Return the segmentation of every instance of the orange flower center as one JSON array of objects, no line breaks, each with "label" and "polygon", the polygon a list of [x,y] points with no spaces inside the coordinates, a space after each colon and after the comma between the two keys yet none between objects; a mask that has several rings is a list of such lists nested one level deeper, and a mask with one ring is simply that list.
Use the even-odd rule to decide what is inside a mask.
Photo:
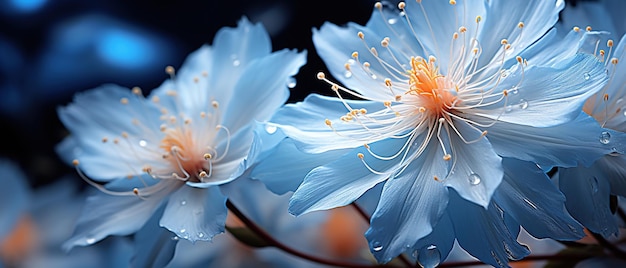
[{"label": "orange flower center", "polygon": [[431,56],[429,60],[419,57],[413,57],[411,60],[411,70],[409,70],[410,80],[410,88],[407,94],[416,95],[421,101],[420,106],[425,108],[427,113],[428,112],[435,116],[439,116],[450,109],[457,99],[457,97],[449,90],[455,86],[444,76],[439,73],[439,69],[435,64],[436,60]]}]

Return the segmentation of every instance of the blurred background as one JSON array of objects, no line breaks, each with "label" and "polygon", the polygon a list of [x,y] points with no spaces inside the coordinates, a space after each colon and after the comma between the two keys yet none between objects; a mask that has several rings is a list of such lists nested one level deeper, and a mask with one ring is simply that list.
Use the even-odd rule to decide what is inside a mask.
[{"label": "blurred background", "polygon": [[[274,49],[295,48],[308,51],[308,61],[296,77],[298,84],[293,90],[289,102],[301,101],[307,94],[313,92],[328,94],[327,86],[315,78],[316,73],[326,69],[315,52],[311,39],[311,28],[320,27],[325,20],[341,25],[349,21],[366,24],[373,7],[374,0],[327,0],[305,1],[281,0],[248,1],[244,0],[212,1],[119,0],[97,1],[59,0],[0,0],[0,124],[1,128],[0,157],[13,159],[22,167],[34,188],[49,183],[74,169],[60,162],[53,148],[67,133],[57,118],[56,107],[69,103],[76,92],[93,88],[105,83],[113,83],[128,87],[139,86],[146,92],[158,86],[168,77],[163,70],[168,64],[178,68],[189,53],[206,43],[210,43],[217,30],[224,26],[234,27],[241,16],[247,16],[251,21],[263,23],[271,36]],[[567,4],[576,4],[570,0]]]}]

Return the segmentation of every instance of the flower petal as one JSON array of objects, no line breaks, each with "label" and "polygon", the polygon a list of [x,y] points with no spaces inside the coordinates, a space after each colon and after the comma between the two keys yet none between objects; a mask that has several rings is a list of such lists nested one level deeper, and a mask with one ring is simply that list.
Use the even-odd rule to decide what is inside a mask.
[{"label": "flower petal", "polygon": [[437,178],[443,178],[448,171],[448,165],[443,159],[443,152],[433,138],[425,151],[408,165],[404,172],[385,182],[381,197],[376,210],[372,216],[370,228],[365,235],[369,242],[371,251],[378,261],[385,263],[406,250],[408,245],[412,245],[430,233],[443,213],[447,205],[447,189]]},{"label": "flower petal", "polygon": [[311,154],[305,153],[299,150],[291,139],[286,139],[277,146],[275,151],[266,157],[252,169],[250,176],[254,179],[260,180],[273,192],[277,194],[283,194],[291,191],[295,191],[302,182],[306,175],[315,167],[322,166],[335,160],[351,150],[333,150],[318,154]]},{"label": "flower petal", "polygon": [[[141,136],[142,129],[133,124],[133,118],[128,115],[137,115],[137,120],[148,122],[158,121],[159,111],[154,107],[143,103],[143,99],[136,96],[129,90],[115,85],[105,85],[96,89],[84,92],[76,95],[72,104],[58,109],[59,118],[72,134],[75,141],[64,145],[63,154],[71,150],[66,145],[70,144],[78,145],[80,149],[72,151],[73,157],[79,159],[81,169],[91,178],[98,180],[107,180],[124,177],[130,174],[142,174],[143,162],[133,152],[141,149],[138,144],[131,144],[121,139],[124,132],[130,137]],[[114,144],[115,138],[122,140],[121,142]],[[122,99],[127,100],[127,104],[120,103]],[[109,142],[104,142],[106,138]]]},{"label": "flower petal", "polygon": [[158,212],[153,214],[153,215],[147,222],[134,236],[135,252],[131,262],[132,267],[165,267],[170,262],[174,255],[175,248],[179,240],[171,238],[175,237],[172,233],[158,224],[159,219],[162,214],[163,210],[161,207]]},{"label": "flower petal", "polygon": [[591,231],[607,237],[618,233],[618,226],[610,210],[609,204],[610,189],[609,182],[598,177],[598,174],[602,174],[602,170],[597,170],[598,166],[593,166],[588,168],[580,166],[575,168],[559,168],[559,188],[564,193],[567,198],[565,203],[567,209],[571,215]]},{"label": "flower petal", "polygon": [[[360,147],[344,155],[338,159],[326,165],[314,169],[308,173],[303,182],[293,195],[290,202],[289,210],[292,214],[299,215],[312,211],[328,209],[349,204],[355,200],[369,189],[388,178],[391,173],[384,173],[389,171],[393,166],[397,166],[400,161],[397,159],[386,161],[378,159],[374,157],[367,157],[362,160],[357,157],[359,152],[366,156],[369,154],[366,148]],[[398,149],[403,147],[406,140],[406,139],[387,139],[370,145],[371,150],[381,155],[394,155]],[[378,171],[376,174],[366,167],[363,161],[369,165],[372,169]]]},{"label": "flower petal", "polygon": [[626,141],[623,133],[602,129],[595,120],[584,113],[580,112],[575,120],[563,124],[550,127],[538,128],[521,125],[499,122],[489,129],[488,137],[497,153],[504,157],[509,157],[537,163],[544,169],[548,169],[554,166],[571,167],[579,164],[590,165],[599,158],[607,154],[626,150]]},{"label": "flower petal", "polygon": [[99,192],[92,195],[87,198],[82,214],[78,220],[74,235],[68,241],[64,243],[63,248],[68,251],[75,246],[85,246],[93,244],[101,240],[109,235],[127,235],[135,232],[141,228],[157,209],[162,202],[163,198],[180,186],[180,183],[172,183],[163,181],[152,186],[141,189],[144,191],[149,191],[155,193],[146,198],[142,199],[135,196],[115,196]]},{"label": "flower petal", "polygon": [[[503,172],[501,162],[501,158],[495,153],[489,140],[484,138],[466,123],[461,121],[456,121],[454,126],[463,136],[467,141],[478,140],[475,142],[465,142],[455,133],[450,134],[450,143],[453,150],[453,168],[444,183],[447,186],[455,189],[460,196],[470,201],[487,208],[492,195],[502,180]],[[439,157],[437,161],[445,161]]]},{"label": "flower petal", "polygon": [[504,179],[494,194],[494,200],[506,213],[510,215],[532,235],[537,238],[551,238],[561,240],[578,240],[584,236],[582,226],[564,211],[565,197],[550,180],[548,176],[538,167],[532,163],[504,157],[503,164],[505,174]]},{"label": "flower petal", "polygon": [[494,120],[537,127],[548,127],[574,120],[579,114],[583,104],[586,99],[602,88],[607,80],[604,65],[593,56],[584,54],[578,54],[573,57],[562,61],[553,67],[527,66],[524,70],[522,79],[519,71],[513,72],[500,82],[499,86],[502,90],[516,88],[517,94],[509,93],[506,98],[507,102],[510,106],[504,106],[500,103],[474,111],[475,114]]},{"label": "flower petal", "polygon": [[[337,131],[346,135],[339,135],[325,123],[326,118],[335,119],[345,115],[348,110],[341,100],[316,94],[312,94],[306,97],[304,101],[294,104],[289,104],[279,110],[270,121],[278,126],[289,137],[295,140],[297,147],[308,153],[318,153],[336,149],[355,148],[363,145],[365,141],[350,137],[344,136],[349,134],[353,131],[356,132],[364,130],[362,126],[356,123],[338,122],[332,124],[333,128]],[[370,112],[381,110],[385,108],[382,104],[370,101],[344,100],[348,105],[355,109],[365,109]]]},{"label": "flower petal", "polygon": [[531,253],[527,248],[519,244],[516,240],[517,234],[508,229],[504,222],[504,213],[496,206],[494,202],[490,203],[488,209],[476,205],[463,199],[453,191],[450,191],[450,201],[448,207],[449,215],[453,222],[455,232],[459,243],[468,253],[486,263],[498,267],[506,267],[509,259],[517,260],[526,256]]},{"label": "flower petal", "polygon": [[427,264],[433,264],[433,266],[437,266],[441,262],[447,258],[454,245],[455,235],[452,222],[446,212],[442,216],[434,227],[431,233],[425,237],[421,239],[411,247],[412,251],[410,255],[411,258],[417,261],[424,267],[431,267]]},{"label": "flower petal", "polygon": [[238,80],[233,90],[234,96],[225,108],[222,124],[234,132],[246,125],[255,120],[262,122],[268,120],[273,113],[281,106],[285,103],[289,95],[289,91],[287,85],[289,78],[297,73],[299,68],[305,64],[306,60],[306,52],[298,53],[294,50],[281,50],[270,55],[251,62],[242,73],[242,77]]},{"label": "flower petal", "polygon": [[626,156],[622,155],[612,156],[606,156],[602,158],[595,162],[591,168],[595,170],[599,180],[605,180],[609,182],[611,194],[623,196],[626,196]]},{"label": "flower petal", "polygon": [[227,198],[222,194],[217,186],[213,186],[205,189],[200,189],[193,187],[183,186],[171,195],[159,224],[182,238],[193,242],[198,240],[209,241],[217,234],[224,232],[224,227],[227,211],[225,204]]}]

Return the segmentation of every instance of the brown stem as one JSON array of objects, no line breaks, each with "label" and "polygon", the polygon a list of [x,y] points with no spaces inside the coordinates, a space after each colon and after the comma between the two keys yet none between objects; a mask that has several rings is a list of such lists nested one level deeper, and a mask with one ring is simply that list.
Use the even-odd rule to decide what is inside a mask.
[{"label": "brown stem", "polygon": [[[562,254],[558,255],[534,255],[528,256],[523,259],[509,262],[522,262],[543,261],[552,261],[550,260],[561,261],[583,260],[590,257],[594,257],[596,255],[588,255],[566,254]],[[438,268],[453,267],[473,266],[480,265],[485,265],[485,263],[480,261],[460,261],[456,262],[445,262],[439,265]]]},{"label": "brown stem", "polygon": [[613,244],[607,240],[601,235],[593,232],[590,232],[595,239],[597,240],[600,245],[608,250],[616,257],[622,259],[626,259],[626,252],[623,251]]},{"label": "brown stem", "polygon": [[299,251],[288,246],[277,240],[260,227],[246,216],[228,199],[226,203],[227,208],[236,216],[252,231],[271,245],[284,251],[292,255],[314,262],[327,265],[340,267],[353,268],[390,267],[392,266],[369,265],[332,260],[323,258]]}]

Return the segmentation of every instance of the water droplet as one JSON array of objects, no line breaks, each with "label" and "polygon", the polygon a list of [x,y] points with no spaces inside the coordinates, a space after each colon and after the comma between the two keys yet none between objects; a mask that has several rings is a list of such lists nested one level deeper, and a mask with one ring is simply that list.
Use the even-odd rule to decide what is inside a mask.
[{"label": "water droplet", "polygon": [[614,147],[610,150],[612,151],[608,154],[611,156],[618,156],[623,155],[617,150],[618,149]]},{"label": "water droplet", "polygon": [[371,246],[373,251],[377,252],[382,250],[383,248],[382,243],[377,241],[373,242],[372,242]]},{"label": "water droplet", "polygon": [[598,192],[599,188],[598,187],[598,181],[596,177],[591,177],[590,179],[589,177],[590,186],[591,184],[591,189],[594,194]]},{"label": "water droplet", "polygon": [[181,200],[180,203],[181,206],[185,206],[187,203],[187,201],[185,200]]},{"label": "water droplet", "polygon": [[510,71],[508,70],[502,70],[501,73],[501,77],[503,78],[507,77],[510,73]]},{"label": "water droplet", "polygon": [[178,236],[175,236],[171,237],[171,240],[176,241],[180,240],[179,239],[179,237]]},{"label": "water droplet", "polygon": [[147,143],[145,140],[140,140],[139,142],[139,146],[144,147],[146,147]]},{"label": "water droplet", "polygon": [[477,185],[481,183],[481,178],[478,174],[474,173],[471,173],[468,178],[470,185]]},{"label": "water droplet", "polygon": [[505,112],[511,112],[513,109],[513,105],[507,105],[505,108]]},{"label": "water droplet", "polygon": [[370,75],[372,79],[377,79],[377,76],[373,73]]},{"label": "water droplet", "polygon": [[520,108],[524,110],[525,109],[527,109],[529,104],[527,103],[529,102],[524,99],[520,99],[518,104]]},{"label": "water droplet", "polygon": [[197,234],[198,238],[202,238],[206,235],[202,232],[200,232]]},{"label": "water droplet", "polygon": [[353,74],[352,73],[351,71],[346,70],[344,73],[344,77],[347,78],[351,78]]},{"label": "water droplet", "polygon": [[346,64],[351,65],[355,64],[357,62],[355,60],[351,59],[350,59],[346,61]]},{"label": "water droplet", "polygon": [[266,132],[269,134],[273,134],[277,131],[277,127],[273,125],[267,125],[265,128]]},{"label": "water droplet", "polygon": [[583,76],[583,77],[585,80],[589,80],[591,77],[592,76],[588,73],[584,73]]},{"label": "water droplet", "polygon": [[93,237],[90,236],[86,238],[85,242],[89,245],[91,245],[95,243],[96,241],[97,240]]},{"label": "water droplet", "polygon": [[184,229],[183,227],[181,230],[180,228],[180,233],[185,233],[186,231],[185,227]]},{"label": "water droplet", "polygon": [[389,20],[388,18],[388,23],[391,25],[395,24],[395,22],[396,24],[398,20],[395,18],[390,18]]},{"label": "water droplet", "polygon": [[288,77],[287,83],[287,87],[290,88],[294,88],[297,84],[295,78],[291,77],[289,79]]},{"label": "water droplet", "polygon": [[233,60],[232,64],[236,67],[240,65],[242,63],[238,60]]},{"label": "water droplet", "polygon": [[429,245],[431,246],[427,246],[420,249],[418,254],[417,255],[417,259],[419,263],[421,266],[426,268],[431,267],[435,267],[439,265],[441,260],[441,256],[440,252],[436,246],[434,245]]},{"label": "water droplet", "polygon": [[609,132],[605,131],[603,131],[600,135],[599,139],[600,143],[604,144],[608,144],[610,141],[611,136]]},{"label": "water droplet", "polygon": [[514,94],[518,94],[518,88],[517,86],[513,86],[512,88],[508,90],[508,93],[516,95]]},{"label": "water droplet", "polygon": [[399,16],[403,17],[407,14],[403,11],[401,12],[399,12]]}]

